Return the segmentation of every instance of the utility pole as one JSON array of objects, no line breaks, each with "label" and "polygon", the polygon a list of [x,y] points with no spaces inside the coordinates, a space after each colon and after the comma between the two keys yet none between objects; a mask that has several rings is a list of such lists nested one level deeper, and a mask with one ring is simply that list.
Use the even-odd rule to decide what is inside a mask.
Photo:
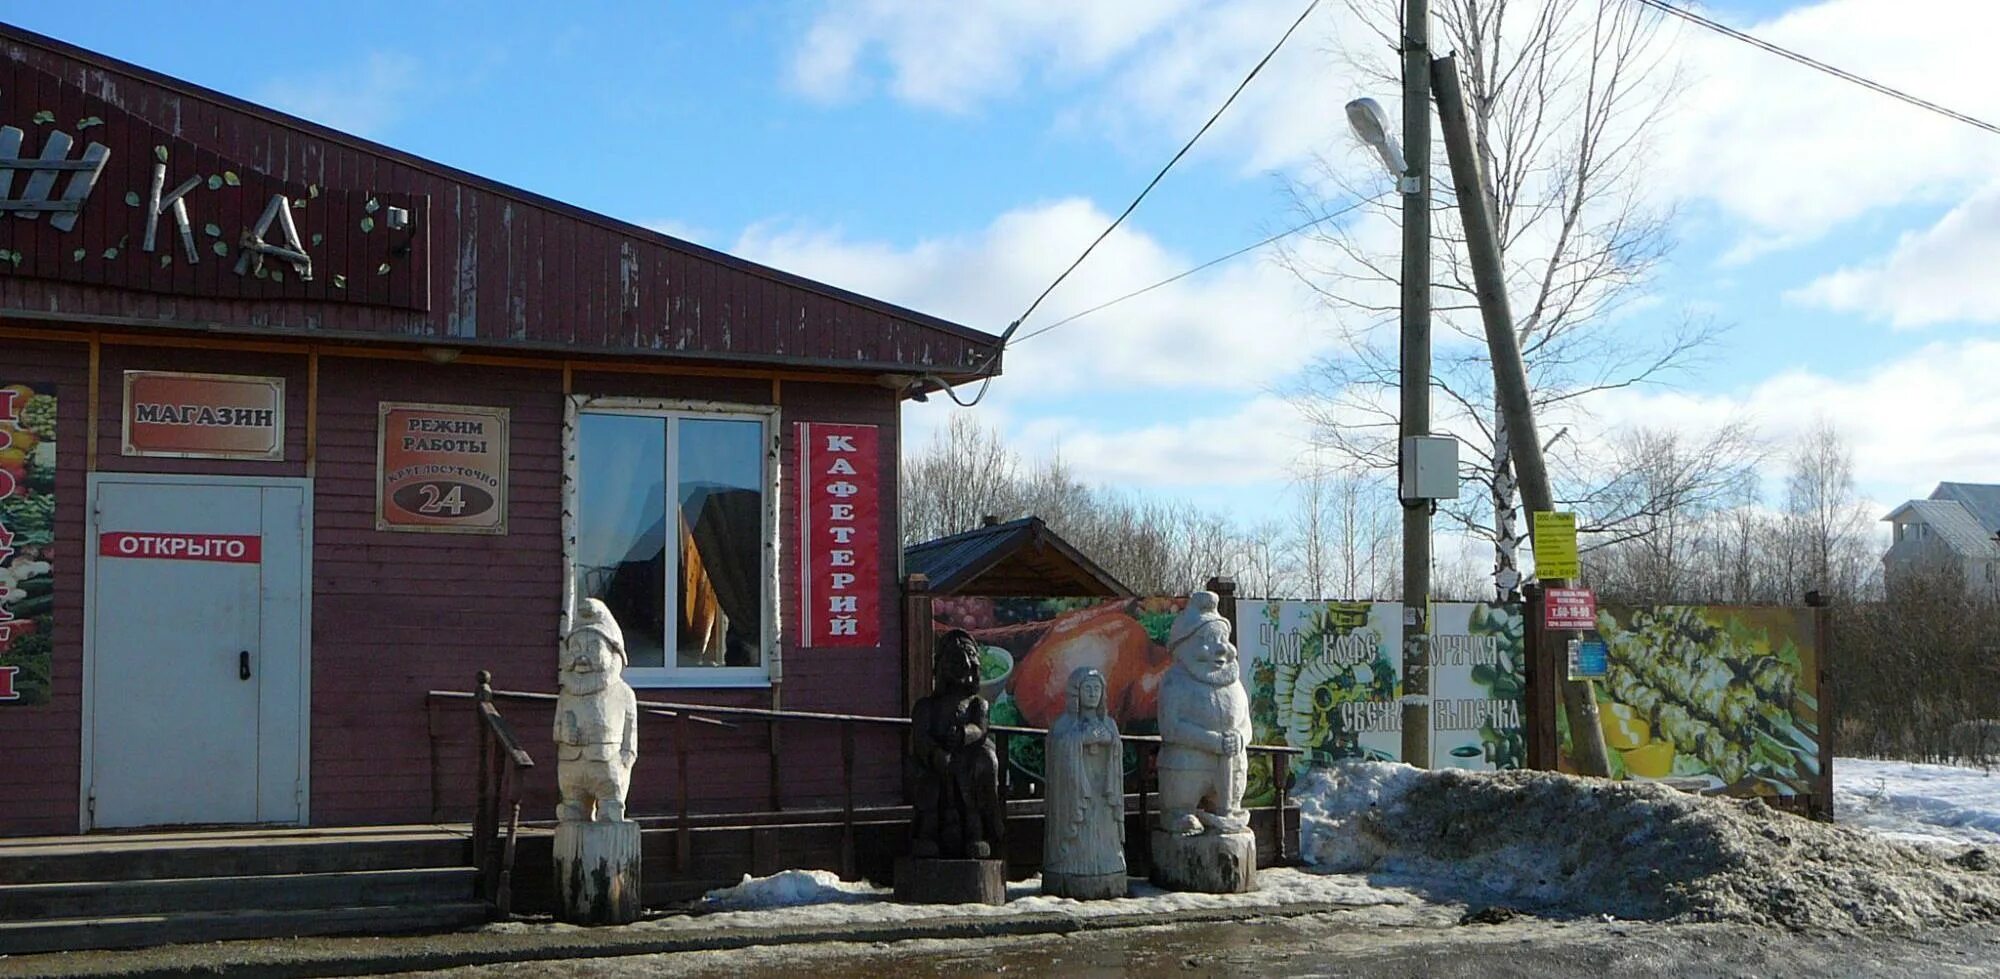
[{"label": "utility pole", "polygon": [[[1401,276],[1401,322],[1399,459],[1410,438],[1430,434],[1431,331],[1430,190],[1429,186],[1431,73],[1428,46],[1429,0],[1406,0],[1402,44],[1403,102],[1403,145],[1408,170],[1401,179],[1403,252]],[[1428,626],[1431,559],[1431,501],[1405,498],[1403,505],[1402,641],[1404,670],[1401,718],[1401,760],[1419,768],[1431,767],[1429,725],[1430,664]]]},{"label": "utility pole", "polygon": [[[1504,419],[1517,483],[1527,511],[1553,511],[1555,507],[1530,400],[1526,375],[1512,318],[1498,242],[1480,160],[1473,139],[1454,56],[1445,56],[1432,63],[1440,118],[1495,379],[1496,405]],[[1594,688],[1590,681],[1564,681],[1563,696],[1576,762],[1583,775],[1608,776],[1608,754],[1599,720]]]}]

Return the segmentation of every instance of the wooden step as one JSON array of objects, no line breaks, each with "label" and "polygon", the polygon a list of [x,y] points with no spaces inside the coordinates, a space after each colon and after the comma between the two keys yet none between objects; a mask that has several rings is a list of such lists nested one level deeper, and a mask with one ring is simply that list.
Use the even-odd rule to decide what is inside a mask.
[{"label": "wooden step", "polygon": [[458,867],[469,865],[469,842],[459,836],[432,834],[342,836],[319,838],[297,836],[183,837],[143,837],[129,840],[113,837],[79,837],[75,842],[38,846],[16,845],[0,846],[0,884],[12,884],[342,873],[394,869]]},{"label": "wooden step", "polygon": [[486,920],[486,907],[480,902],[464,901],[410,906],[383,906],[247,911],[211,911],[140,916],[0,921],[0,956],[81,949],[113,949],[211,941],[349,934],[399,934],[454,930],[474,926]]},{"label": "wooden step", "polygon": [[417,868],[330,873],[70,882],[0,885],[0,922],[259,909],[272,911],[316,908],[453,903],[476,898],[477,871],[462,868]]}]

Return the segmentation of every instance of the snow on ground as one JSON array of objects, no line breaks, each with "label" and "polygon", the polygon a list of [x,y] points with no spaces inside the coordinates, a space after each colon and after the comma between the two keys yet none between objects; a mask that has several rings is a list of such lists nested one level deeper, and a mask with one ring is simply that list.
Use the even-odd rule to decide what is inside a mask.
[{"label": "snow on ground", "polygon": [[[1906,927],[2000,918],[2000,876],[1987,853],[1962,851],[1967,844],[2000,849],[2000,775],[1946,766],[1840,758],[1835,765],[1837,819],[1864,832],[1797,819],[1755,803],[1700,797],[1649,783],[1606,783],[1547,773],[1424,772],[1402,765],[1358,762],[1315,773],[1298,791],[1306,869],[1262,869],[1255,892],[1228,896],[1166,892],[1135,879],[1129,899],[1090,902],[1042,896],[1038,878],[1009,884],[1007,905],[896,905],[889,889],[819,871],[791,870],[710,892],[692,914],[665,915],[629,927],[664,930],[892,923],[931,918],[1055,913],[1081,918],[1312,903],[1410,907],[1429,901],[1512,907],[1545,913],[1655,920],[1714,920],[1840,931],[1883,925]],[[570,930],[573,926],[544,922],[511,922],[489,926],[496,931]]]},{"label": "snow on ground", "polygon": [[1423,771],[1390,763],[1348,763],[1315,773],[1300,789],[1303,852],[1322,870],[1365,873],[1376,883],[1408,887],[1433,900],[1508,906],[1547,914],[1675,921],[1721,921],[1819,931],[1849,931],[1878,927],[1908,928],[2000,919],[2000,874],[1984,850],[1944,853],[1781,813],[1759,802],[1698,796],[1655,783],[1601,781],[1544,772]]},{"label": "snow on ground", "polygon": [[1929,845],[2000,847],[2000,774],[1975,768],[1839,757],[1834,764],[1836,820],[1892,839]]},{"label": "snow on ground", "polygon": [[[1414,904],[1422,900],[1404,889],[1374,885],[1359,876],[1270,867],[1257,873],[1257,890],[1243,894],[1215,895],[1163,891],[1135,878],[1128,899],[1084,901],[1040,895],[1039,877],[1009,884],[1007,905],[914,905],[893,903],[891,889],[862,882],[844,882],[828,871],[789,870],[762,879],[747,876],[738,885],[709,892],[693,914],[666,916],[642,921],[628,928],[674,930],[726,927],[783,927],[904,922],[927,918],[1055,913],[1079,918],[1322,903],[1358,907]],[[501,932],[569,930],[576,926],[539,922],[505,922],[488,927]]]}]

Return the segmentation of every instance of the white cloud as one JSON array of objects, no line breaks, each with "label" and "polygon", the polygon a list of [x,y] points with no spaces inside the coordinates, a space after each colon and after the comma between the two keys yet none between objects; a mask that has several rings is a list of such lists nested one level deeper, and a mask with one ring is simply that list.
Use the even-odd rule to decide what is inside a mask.
[{"label": "white cloud", "polygon": [[282,110],[357,136],[379,138],[405,114],[420,86],[421,65],[414,57],[397,52],[375,51],[360,62],[335,69],[280,78],[265,84],[258,99]]},{"label": "white cloud", "polygon": [[1125,4],[1046,0],[963,0],[945,4],[908,0],[857,0],[829,4],[817,17],[793,55],[790,70],[791,85],[808,96],[829,101],[851,98],[873,86],[883,74],[890,93],[903,102],[956,113],[1015,90],[1031,65],[1042,64],[1054,75],[1094,70],[1141,43],[1161,24],[1179,16],[1189,5],[1188,0]]},{"label": "white cloud", "polygon": [[1994,184],[1949,212],[1932,228],[1903,235],[1891,253],[1878,261],[1837,270],[1786,296],[1789,300],[1885,319],[1900,330],[1950,322],[2000,322],[2000,241],[2000,184]]},{"label": "white cloud", "polygon": [[[1262,390],[1288,377],[1332,342],[1295,277],[1266,260],[1248,257],[1140,296],[1037,337],[1026,334],[1083,309],[1145,287],[1195,265],[1198,259],[1172,252],[1128,225],[1102,243],[1078,273],[1045,301],[1008,352],[999,386],[1022,395],[1056,394],[1102,396],[1149,389]],[[745,257],[997,333],[1108,224],[1111,217],[1086,201],[1071,199],[1010,211],[976,234],[927,240],[908,247],[853,240],[835,231],[757,226],[745,232],[732,251]]]},{"label": "white cloud", "polygon": [[1283,482],[1306,444],[1310,426],[1293,405],[1281,397],[1266,395],[1246,400],[1223,414],[1182,416],[1133,429],[1114,429],[1087,418],[1065,417],[1038,418],[1016,428],[1021,443],[1034,455],[1043,456],[1059,451],[1086,481],[1109,486],[1171,490],[1194,487],[1235,487]]},{"label": "white cloud", "polygon": [[[1041,0],[974,0],[947,4],[856,0],[826,6],[793,53],[788,79],[796,90],[822,101],[852,100],[881,85],[899,102],[958,114],[1018,91],[1027,81],[1097,82],[1057,115],[1058,126],[1106,133],[1120,144],[1152,150],[1192,135],[1301,11],[1298,0],[1158,0],[1140,4]],[[1200,152],[1229,154],[1249,172],[1298,166],[1345,137],[1340,107],[1355,86],[1321,48],[1327,37],[1361,33],[1338,4],[1325,4],[1297,33],[1203,141]]]},{"label": "white cloud", "polygon": [[[1734,259],[1816,239],[1843,222],[1901,203],[1949,201],[1986,182],[2000,165],[2000,138],[1706,31],[1681,27],[1691,82],[1666,124],[1652,177],[1670,197],[1704,199],[1750,226]],[[1734,24],[1753,35],[1980,118],[2000,118],[2000,87],[1992,84],[1990,62],[1954,51],[1950,38],[1986,37],[2000,32],[2000,5],[1987,0],[1826,0],[1800,6],[1766,22]]]},{"label": "white cloud", "polygon": [[1612,392],[1591,406],[1607,425],[1664,425],[1697,430],[1710,429],[1733,418],[1748,418],[1777,446],[1783,447],[1823,417],[1851,440],[1859,490],[1877,500],[1896,500],[1925,495],[1941,479],[2000,483],[2000,398],[1992,397],[1990,378],[2000,375],[2000,341],[1928,344],[1856,377],[1842,379],[1797,369],[1772,377],[1743,392],[1733,394]]}]

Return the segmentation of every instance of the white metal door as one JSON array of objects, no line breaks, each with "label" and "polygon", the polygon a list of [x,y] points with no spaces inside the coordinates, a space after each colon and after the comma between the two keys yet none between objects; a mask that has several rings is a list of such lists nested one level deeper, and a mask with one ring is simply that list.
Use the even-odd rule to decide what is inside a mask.
[{"label": "white metal door", "polygon": [[196,481],[184,477],[100,476],[93,481],[96,518],[88,557],[90,617],[86,828],[206,823],[297,823],[303,821],[304,704],[307,489],[299,480],[274,485],[245,480]]}]

